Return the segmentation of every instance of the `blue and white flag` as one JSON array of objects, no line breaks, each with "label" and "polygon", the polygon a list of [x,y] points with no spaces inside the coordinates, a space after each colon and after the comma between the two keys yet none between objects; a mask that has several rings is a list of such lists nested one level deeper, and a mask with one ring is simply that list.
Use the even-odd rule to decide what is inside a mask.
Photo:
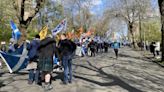
[{"label": "blue and white flag", "polygon": [[53,36],[57,35],[57,34],[63,30],[66,31],[67,25],[67,19],[66,18],[63,20],[51,31]]},{"label": "blue and white flag", "polygon": [[12,33],[12,38],[14,38],[17,42],[21,36],[21,33],[14,22],[11,20],[10,23],[11,29],[13,30]]},{"label": "blue and white flag", "polygon": [[0,56],[4,62],[7,66],[8,69],[10,73],[17,72],[20,70],[25,69],[28,63],[28,59],[29,60],[27,55],[28,53],[27,49],[26,51],[26,46],[24,45],[22,46],[18,49],[20,51],[15,50],[17,51],[12,53],[8,53],[1,51],[0,52]]}]

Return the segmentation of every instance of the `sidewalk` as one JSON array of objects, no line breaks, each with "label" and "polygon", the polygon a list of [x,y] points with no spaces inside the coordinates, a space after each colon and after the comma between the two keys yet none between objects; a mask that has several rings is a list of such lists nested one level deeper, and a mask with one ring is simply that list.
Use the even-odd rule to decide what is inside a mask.
[{"label": "sidewalk", "polygon": [[[156,58],[153,56],[153,54],[148,51],[136,51],[142,54],[145,58],[155,63],[164,68],[164,62],[161,62],[161,58]],[[160,56],[161,57],[161,53]]]}]

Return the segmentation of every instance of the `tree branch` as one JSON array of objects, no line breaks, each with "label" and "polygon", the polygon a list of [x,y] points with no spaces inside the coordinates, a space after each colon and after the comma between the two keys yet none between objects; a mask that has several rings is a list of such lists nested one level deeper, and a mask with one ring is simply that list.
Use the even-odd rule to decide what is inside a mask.
[{"label": "tree branch", "polygon": [[18,7],[20,6],[16,5],[16,0],[12,0],[12,3],[14,8],[16,12],[16,15],[20,22],[21,17],[20,19],[19,8]]},{"label": "tree branch", "polygon": [[42,3],[46,0],[36,0],[37,5],[36,6],[34,13],[30,15],[27,19],[26,21],[25,19],[25,24],[28,25],[29,25],[32,20],[42,7]]},{"label": "tree branch", "polygon": [[25,0],[22,0],[21,3],[21,8],[20,12],[21,20],[19,21],[24,21],[24,17],[25,7]]}]

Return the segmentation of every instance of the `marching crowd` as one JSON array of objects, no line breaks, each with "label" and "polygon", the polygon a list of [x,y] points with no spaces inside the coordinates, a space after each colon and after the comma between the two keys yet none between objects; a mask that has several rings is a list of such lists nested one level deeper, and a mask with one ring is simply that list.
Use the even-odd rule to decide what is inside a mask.
[{"label": "marching crowd", "polygon": [[[115,53],[116,59],[118,58],[118,53],[121,43],[116,41],[109,43],[105,41],[98,41],[91,38],[84,38],[79,40],[77,39],[73,41],[69,40],[65,34],[61,34],[60,36],[60,40],[58,41],[57,41],[51,36],[50,35],[45,38],[46,39],[40,40],[40,35],[36,35],[34,39],[30,42],[28,42],[26,47],[27,47],[28,52],[29,60],[28,64],[26,68],[29,71],[28,84],[31,84],[30,85],[34,83],[37,84],[42,85],[45,91],[51,90],[53,88],[51,84],[52,74],[54,68],[64,68],[63,74],[64,75],[62,84],[67,85],[68,83],[72,83],[72,60],[74,55],[77,55],[82,57],[89,56],[93,57],[98,53],[106,53],[108,52],[108,48],[111,47],[113,48]],[[160,43],[151,43],[149,47],[150,51],[152,52],[154,56],[156,55],[155,52],[159,55],[160,47],[159,48]],[[19,48],[19,45],[14,43],[14,42],[11,38],[10,43],[8,53],[11,53],[18,50],[15,49]],[[6,48],[4,44],[1,49],[2,51],[6,51]],[[56,64],[56,66],[54,67],[54,64]],[[121,45],[126,45],[127,44],[123,44]]]},{"label": "marching crowd", "polygon": [[[62,68],[64,69],[63,74],[64,75],[62,84],[67,85],[68,83],[72,83],[72,60],[74,55],[81,54],[80,56],[84,57],[85,56],[91,56],[91,57],[96,55],[96,53],[100,53],[104,52],[106,53],[108,52],[108,48],[109,46],[113,47],[116,54],[116,59],[118,56],[118,49],[120,46],[121,45],[117,42],[112,43],[114,44],[110,44],[104,41],[95,41],[94,39],[88,38],[84,38],[80,40],[76,41],[73,41],[69,40],[65,34],[61,34],[60,37],[59,41],[55,41],[55,40],[56,39],[49,35],[45,39],[41,40],[39,35],[36,35],[34,39],[30,42],[27,42],[26,45],[26,49],[28,50],[28,54],[29,60],[28,64],[26,68],[29,72],[28,83],[30,85],[34,83],[37,84],[42,85],[45,91],[51,90],[53,88],[51,85],[51,81],[52,73],[54,68]],[[10,42],[7,53],[12,53],[14,52],[19,53],[19,50],[17,50],[20,46],[17,44],[11,39]],[[4,44],[1,49],[2,51],[6,51],[6,48]],[[75,48],[80,48],[80,53],[77,53],[77,49]],[[55,67],[54,64],[57,64]]]},{"label": "marching crowd", "polygon": [[[101,52],[108,52],[108,50],[109,44],[105,42],[98,43],[92,39],[86,40],[82,39],[82,42],[80,43],[76,43],[68,39],[67,38],[65,34],[62,34],[61,33],[59,42],[57,44],[56,42],[52,37],[48,37],[45,39],[40,41],[39,39],[39,35],[36,35],[35,39],[31,41],[29,45],[27,46],[27,50],[29,50],[29,55],[30,61],[27,67],[27,68],[29,71],[29,78],[28,83],[31,84],[35,81],[36,84],[41,83],[43,87],[45,90],[49,90],[52,89],[51,82],[51,76],[54,66],[53,68],[54,62],[54,55],[60,62],[59,67],[61,67],[61,65],[64,69],[63,73],[64,75],[63,80],[63,84],[67,85],[68,83],[72,83],[72,59],[75,54],[76,54],[76,50],[77,46],[81,46],[81,52],[82,56],[88,55],[89,50],[90,51],[90,55],[94,57],[96,53]],[[118,42],[114,42],[111,46],[114,50],[116,55],[116,59],[118,56],[118,48],[120,48],[120,43]],[[41,74],[41,79],[39,79],[39,77]],[[84,38],[87,39],[89,38]]]}]

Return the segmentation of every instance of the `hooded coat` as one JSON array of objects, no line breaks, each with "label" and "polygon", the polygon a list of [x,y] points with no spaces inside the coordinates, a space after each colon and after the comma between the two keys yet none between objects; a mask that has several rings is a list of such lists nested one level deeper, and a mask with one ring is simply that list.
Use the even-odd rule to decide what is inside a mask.
[{"label": "hooded coat", "polygon": [[71,55],[72,56],[76,49],[76,44],[70,40],[66,39],[64,40],[60,40],[58,45],[59,45],[60,61],[63,57],[64,56],[70,56]]},{"label": "hooded coat", "polygon": [[56,47],[56,41],[52,38],[49,37],[45,39],[40,42],[40,44],[38,48],[38,56],[39,60],[38,65],[38,69],[42,71],[51,72],[53,69],[53,55],[58,53],[58,51]]}]

